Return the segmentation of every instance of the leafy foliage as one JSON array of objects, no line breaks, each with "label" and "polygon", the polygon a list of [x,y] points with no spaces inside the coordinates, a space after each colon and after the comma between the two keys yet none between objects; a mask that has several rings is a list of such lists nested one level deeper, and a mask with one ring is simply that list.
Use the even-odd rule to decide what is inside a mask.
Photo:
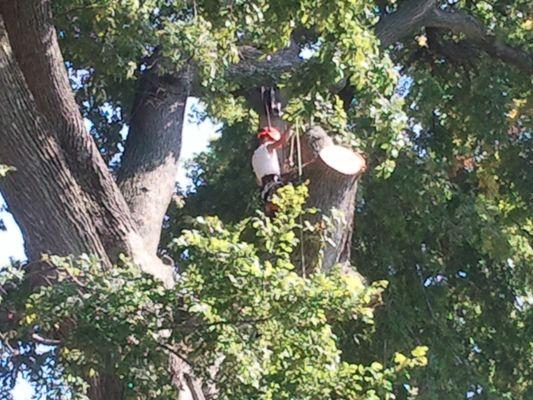
[{"label": "leafy foliage", "polygon": [[361,321],[363,336],[370,336],[376,307],[387,282],[379,281],[366,287],[356,275],[346,275],[337,270],[328,275],[317,273],[305,278],[295,274],[291,254],[298,242],[294,231],[300,228],[297,221],[304,210],[306,187],[286,186],[277,201],[282,210],[273,220],[260,215],[226,227],[216,217],[198,218],[194,229],[186,232],[173,242],[183,253],[182,272],[175,288],[167,289],[128,264],[109,270],[102,270],[97,260],[86,257],[77,260],[52,257],[51,261],[58,267],[59,283],[44,288],[27,299],[19,333],[35,331],[44,336],[59,331],[61,343],[56,356],[62,365],[63,381],[70,385],[75,397],[82,398],[87,385],[82,378],[109,372],[116,373],[127,388],[128,398],[172,398],[175,394],[167,373],[168,354],[177,351],[178,347],[187,348],[187,359],[197,372],[208,379],[215,379],[220,399],[290,399],[333,398],[384,399],[393,398],[391,393],[395,380],[404,379],[404,371],[427,364],[427,347],[416,347],[408,357],[399,353],[390,358],[385,366],[377,362],[366,364],[345,362],[335,331],[346,321]]},{"label": "leafy foliage", "polygon": [[[403,68],[396,95],[383,101],[389,111],[374,114],[372,107],[359,106],[359,97],[355,95],[354,104],[343,116],[341,112],[327,113],[337,108],[333,98],[308,98],[306,102],[319,101],[313,113],[301,115],[335,122],[326,125],[339,141],[364,149],[371,167],[360,184],[352,262],[362,274],[372,280],[386,279],[389,283],[383,306],[376,314],[375,334],[369,341],[357,336],[357,325],[346,324],[339,335],[345,355],[353,353],[367,362],[388,360],[396,350],[405,351],[422,342],[431,348],[428,367],[411,373],[413,387],[397,387],[395,393],[401,399],[416,393],[423,399],[463,398],[467,393],[474,398],[505,399],[528,398],[532,394],[531,370],[527,356],[531,351],[531,186],[531,83],[529,77],[509,66],[501,65],[482,53],[469,56],[470,63],[459,62],[438,52],[430,42],[423,46],[416,40],[395,54],[394,61]],[[525,3],[518,1],[503,2],[460,2],[456,4],[486,21],[494,32],[525,48],[531,45],[524,40],[532,34]],[[211,198],[206,194],[221,191],[225,182],[231,181],[233,173],[223,167],[216,174],[206,173],[199,191],[191,195],[184,208],[192,214]],[[233,133],[228,127],[219,142],[213,144],[209,154],[216,158],[216,165],[199,156],[196,164],[206,172],[228,160],[220,148]],[[245,208],[245,203],[237,201],[219,208],[213,202],[210,213],[230,216]],[[244,163],[245,151],[241,145],[241,161],[232,159],[232,163]],[[462,38],[451,35],[445,38],[457,44]],[[384,133],[375,136],[375,129]]]},{"label": "leafy foliage", "polygon": [[[16,307],[21,300],[26,304],[23,323],[10,338],[27,339],[35,330],[44,336],[59,329],[62,345],[38,358],[36,345],[28,345],[20,362],[38,365],[26,370],[39,385],[62,382],[83,393],[87,376],[117,370],[131,397],[167,398],[175,395],[164,369],[169,350],[185,342],[193,367],[210,381],[211,366],[217,364],[221,398],[393,398],[451,399],[457,398],[517,399],[532,397],[531,368],[531,242],[531,77],[465,46],[462,36],[444,31],[437,40],[425,29],[389,53],[381,51],[371,28],[380,16],[401,7],[407,0],[271,1],[61,0],[53,3],[62,48],[84,115],[93,121],[92,133],[108,162],[120,152],[120,129],[130,118],[136,80],[157,61],[162,74],[179,74],[193,65],[200,73],[195,92],[207,102],[210,116],[225,122],[221,138],[195,160],[191,173],[195,186],[182,210],[170,212],[164,241],[175,254],[182,254],[180,280],[173,290],[164,289],[125,262],[120,268],[103,272],[95,260],[55,260],[62,281],[26,299],[3,298],[2,308]],[[261,216],[242,220],[258,206],[249,167],[250,137],[257,118],[240,97],[243,88],[265,79],[282,87],[290,99],[284,115],[298,131],[315,122],[325,126],[336,140],[365,151],[371,168],[360,185],[353,256],[356,269],[376,284],[365,287],[356,278],[335,272],[326,276],[318,273],[305,279],[297,275],[290,255],[297,244],[303,189],[288,188],[285,200],[292,205],[274,221]],[[480,19],[493,34],[529,52],[533,43],[530,6],[527,0],[442,1],[440,7],[464,10]],[[243,57],[239,47],[251,46],[267,54],[286,46],[293,37],[308,53],[299,68],[276,77],[231,76],[231,67]],[[351,84],[353,95],[343,99],[330,91],[342,79]],[[382,280],[389,282],[382,307],[373,314],[384,287]],[[464,51],[450,56],[442,46],[456,46]],[[174,239],[186,220],[191,229]],[[2,283],[10,282],[12,271],[1,274]],[[407,371],[402,368],[427,364],[426,368]],[[14,356],[7,344],[1,350]],[[41,376],[43,364],[48,378]]]},{"label": "leafy foliage", "polygon": [[[94,121],[93,134],[98,140],[103,154],[111,159],[119,142],[119,126],[130,120],[134,94],[133,81],[145,71],[157,65],[159,75],[181,74],[193,67],[199,76],[195,91],[207,103],[211,115],[232,124],[251,117],[241,97],[233,95],[249,88],[254,79],[271,80],[288,93],[292,103],[286,110],[286,116],[298,130],[311,122],[319,122],[329,126],[350,141],[354,139],[346,129],[346,120],[340,98],[331,97],[330,89],[344,79],[355,88],[358,101],[354,106],[363,113],[372,108],[372,116],[359,128],[365,129],[381,144],[398,134],[406,119],[400,108],[394,106],[397,102],[394,92],[398,74],[388,56],[379,51],[379,43],[371,31],[380,14],[372,2],[347,0],[337,2],[300,0],[291,2],[266,0],[229,2],[208,0],[170,2],[161,0],[139,1],[78,0],[56,2],[56,16],[63,52],[74,75],[82,71],[84,84],[78,86],[78,99],[87,117]],[[243,58],[242,49],[252,46],[266,55],[287,46],[299,31],[314,32],[310,37],[302,38],[301,46],[310,49],[310,56],[295,72],[265,77],[239,76],[231,73],[231,67]],[[382,123],[395,118],[400,122]],[[111,115],[108,109],[121,111]]]}]

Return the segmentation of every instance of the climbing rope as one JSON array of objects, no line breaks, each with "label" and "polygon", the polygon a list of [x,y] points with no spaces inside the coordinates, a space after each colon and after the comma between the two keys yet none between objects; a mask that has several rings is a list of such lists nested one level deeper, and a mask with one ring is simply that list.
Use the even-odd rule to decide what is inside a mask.
[{"label": "climbing rope", "polygon": [[[300,233],[300,254],[301,260],[302,278],[306,279],[305,252],[304,247],[304,232],[303,217],[301,213],[299,217]],[[300,136],[299,132],[296,132],[295,137],[296,147],[297,151],[298,173],[298,183],[302,185],[302,177],[303,173],[302,168],[302,156],[301,149]]]},{"label": "climbing rope", "polygon": [[264,107],[265,108],[265,112],[267,119],[268,128],[272,128],[271,124],[271,120],[270,111],[272,107],[273,100],[272,99],[272,93],[273,89],[268,87],[262,86],[261,89],[261,96]]}]

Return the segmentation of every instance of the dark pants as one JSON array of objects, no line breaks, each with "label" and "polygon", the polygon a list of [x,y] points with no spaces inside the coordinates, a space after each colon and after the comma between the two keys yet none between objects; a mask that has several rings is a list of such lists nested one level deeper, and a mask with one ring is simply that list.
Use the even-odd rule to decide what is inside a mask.
[{"label": "dark pants", "polygon": [[267,175],[262,178],[261,195],[262,200],[266,202],[271,202],[272,198],[274,194],[279,188],[283,186],[283,183],[279,175],[272,174],[274,175]]}]

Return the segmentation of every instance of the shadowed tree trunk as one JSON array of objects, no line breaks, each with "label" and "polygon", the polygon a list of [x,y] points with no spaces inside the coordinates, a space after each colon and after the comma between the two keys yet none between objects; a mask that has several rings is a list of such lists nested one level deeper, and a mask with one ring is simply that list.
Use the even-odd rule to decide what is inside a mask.
[{"label": "shadowed tree trunk", "polygon": [[150,253],[156,254],[159,243],[162,221],[175,190],[176,175],[181,145],[181,135],[184,119],[186,103],[190,88],[190,78],[187,71],[176,78],[168,76],[159,77],[156,66],[142,74],[133,107],[129,133],[117,180],[120,189],[124,195],[131,211],[135,223]]}]

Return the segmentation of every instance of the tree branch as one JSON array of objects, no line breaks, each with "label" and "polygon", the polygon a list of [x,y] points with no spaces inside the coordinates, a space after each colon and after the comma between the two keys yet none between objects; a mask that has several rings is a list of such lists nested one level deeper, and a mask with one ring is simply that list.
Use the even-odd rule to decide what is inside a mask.
[{"label": "tree branch", "polygon": [[304,61],[299,55],[301,49],[296,42],[292,41],[290,46],[279,50],[272,55],[266,56],[260,51],[251,46],[241,46],[239,50],[241,59],[240,62],[231,66],[228,73],[229,77],[235,81],[245,83],[248,88],[271,84],[275,83],[281,74],[285,72],[289,72],[299,67]]},{"label": "tree branch", "polygon": [[402,4],[396,12],[390,14],[384,15],[376,25],[375,30],[375,34],[380,40],[382,48],[386,48],[395,43],[401,40],[415,31],[422,28],[425,24],[429,15],[437,8],[437,0],[410,0]]},{"label": "tree branch", "polygon": [[474,64],[479,54],[479,50],[471,43],[463,40],[463,41],[456,42],[452,40],[447,40],[443,38],[444,34],[443,29],[437,28],[432,28],[428,27],[426,30],[428,41],[428,46],[430,50],[443,57],[453,64],[463,65],[472,67]]},{"label": "tree branch", "polygon": [[188,67],[177,77],[159,76],[156,65],[142,73],[139,80],[130,123],[130,128],[121,165],[118,174],[117,182],[128,204],[139,232],[144,241],[149,252],[156,254],[160,238],[162,222],[176,187],[176,176],[181,146],[181,136],[185,113],[186,104],[192,78],[188,72]]},{"label": "tree branch", "polygon": [[428,27],[441,28],[449,30],[455,33],[464,35],[466,41],[471,42],[491,56],[500,60],[508,64],[514,65],[521,70],[529,75],[533,74],[533,56],[530,54],[518,48],[511,46],[491,33],[475,18],[461,11],[446,11],[436,8],[428,15],[428,19],[425,25]]},{"label": "tree branch", "polygon": [[403,39],[422,27],[445,29],[465,36],[466,41],[473,44],[491,56],[516,67],[528,74],[533,74],[533,55],[510,45],[489,32],[476,18],[462,11],[456,10],[446,10],[439,8],[437,0],[408,0],[396,12],[383,16],[375,27],[375,34],[380,39],[382,47],[386,48]]},{"label": "tree branch", "polygon": [[[56,158],[67,164],[65,168],[74,182],[61,188],[50,169],[36,172],[35,176],[41,174],[43,191],[40,202],[43,208],[38,214],[35,209],[27,216],[23,215],[31,208],[16,192],[16,187],[4,186],[3,190],[15,218],[20,222],[25,218],[46,226],[49,219],[47,208],[60,207],[59,213],[68,214],[83,206],[90,219],[83,220],[84,213],[80,211],[77,225],[82,224],[85,231],[95,230],[104,251],[95,244],[88,251],[114,261],[121,252],[130,257],[146,272],[164,281],[168,285],[172,284],[172,269],[164,264],[152,253],[148,252],[131,216],[129,209],[98,151],[96,144],[85,128],[83,119],[73,96],[52,22],[50,0],[1,1],[0,10],[8,35],[3,41],[10,43],[17,66],[22,73],[25,87],[30,90],[36,118],[46,126],[49,138],[56,138]],[[59,226],[50,225],[47,237],[43,236],[41,245],[30,252],[34,256],[50,246],[47,241],[53,242],[64,235],[73,234],[72,238],[65,238],[65,244],[80,238],[85,232],[75,232],[71,229],[61,231]],[[69,205],[50,196],[55,190],[74,191]],[[21,175],[15,175],[20,187],[27,186],[27,191],[31,190],[28,183],[33,181],[29,175],[35,172],[29,170],[25,180]],[[23,110],[12,105],[3,115],[10,115],[14,118],[22,118]],[[63,245],[57,255],[82,254],[78,246],[66,249]],[[28,170],[30,164],[38,167],[40,161],[49,160],[50,155],[42,155],[40,160],[22,165],[20,170]],[[27,150],[22,153],[24,157],[32,156],[37,158],[38,151]],[[9,139],[8,129],[3,137]],[[13,146],[21,146],[18,139]],[[31,240],[26,246],[32,246]]]},{"label": "tree branch", "polygon": [[56,346],[61,344],[61,340],[45,338],[36,333],[33,333],[31,337],[36,342],[43,345],[52,346]]}]

